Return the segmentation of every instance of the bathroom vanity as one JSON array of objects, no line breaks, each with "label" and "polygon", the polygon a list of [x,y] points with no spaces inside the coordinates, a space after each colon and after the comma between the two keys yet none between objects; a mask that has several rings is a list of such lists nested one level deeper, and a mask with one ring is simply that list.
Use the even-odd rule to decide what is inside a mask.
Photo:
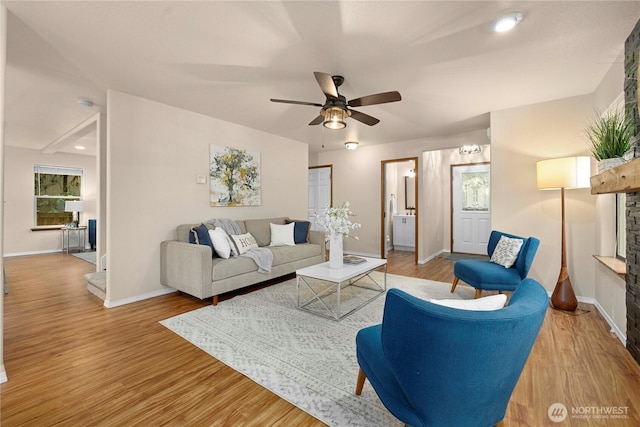
[{"label": "bathroom vanity", "polygon": [[393,215],[393,242],[394,250],[405,251],[415,251],[415,215]]}]

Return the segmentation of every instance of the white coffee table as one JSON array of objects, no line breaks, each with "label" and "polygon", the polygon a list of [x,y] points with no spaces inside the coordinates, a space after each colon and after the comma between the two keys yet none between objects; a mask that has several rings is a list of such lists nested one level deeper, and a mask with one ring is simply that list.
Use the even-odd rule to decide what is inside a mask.
[{"label": "white coffee table", "polygon": [[[300,269],[296,271],[297,302],[298,308],[322,316],[338,320],[358,310],[385,292],[386,288],[386,268],[387,260],[374,258],[362,257],[366,262],[356,265],[344,264],[342,268],[330,268],[327,262]],[[349,286],[352,286],[376,292],[373,296],[345,313],[341,312],[341,290]],[[369,274],[381,266],[384,266],[384,278],[383,285],[379,283]],[[313,296],[305,301],[301,301],[300,289],[301,285],[310,290]],[[317,311],[311,310],[308,306],[317,300],[330,315]],[[335,307],[325,301],[327,297],[334,294],[336,298]],[[366,286],[356,283],[365,277],[369,278],[372,284]],[[326,284],[322,289],[316,290],[319,282]],[[346,283],[346,287],[341,286]]]}]

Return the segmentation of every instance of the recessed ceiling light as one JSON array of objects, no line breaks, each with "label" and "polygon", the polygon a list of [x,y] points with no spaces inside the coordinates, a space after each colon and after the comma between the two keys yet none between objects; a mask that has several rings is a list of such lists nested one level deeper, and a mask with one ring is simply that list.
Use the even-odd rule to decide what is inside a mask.
[{"label": "recessed ceiling light", "polygon": [[518,24],[522,21],[523,17],[522,13],[518,12],[512,12],[501,17],[495,21],[493,28],[495,32],[505,32],[510,30],[514,28]]},{"label": "recessed ceiling light", "polygon": [[77,150],[85,150],[85,146],[77,145],[73,147]]}]

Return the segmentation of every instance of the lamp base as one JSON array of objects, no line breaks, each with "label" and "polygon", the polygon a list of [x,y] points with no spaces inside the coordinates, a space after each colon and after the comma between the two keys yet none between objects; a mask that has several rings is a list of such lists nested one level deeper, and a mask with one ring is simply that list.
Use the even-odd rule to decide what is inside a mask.
[{"label": "lamp base", "polygon": [[565,266],[562,266],[559,277],[551,298],[551,301],[553,308],[568,311],[575,311],[578,304],[577,299],[573,290],[568,272]]}]

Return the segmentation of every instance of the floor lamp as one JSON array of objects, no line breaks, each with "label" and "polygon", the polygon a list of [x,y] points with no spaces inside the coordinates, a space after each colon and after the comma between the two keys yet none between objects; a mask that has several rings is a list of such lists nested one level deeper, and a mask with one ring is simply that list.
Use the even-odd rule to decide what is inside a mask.
[{"label": "floor lamp", "polygon": [[590,188],[590,157],[585,156],[569,157],[545,160],[537,162],[537,189],[544,190],[561,189],[562,230],[561,235],[561,267],[557,282],[551,298],[553,307],[561,310],[572,311],[576,310],[578,303],[572,287],[567,267],[566,254],[565,209],[565,189]]}]

